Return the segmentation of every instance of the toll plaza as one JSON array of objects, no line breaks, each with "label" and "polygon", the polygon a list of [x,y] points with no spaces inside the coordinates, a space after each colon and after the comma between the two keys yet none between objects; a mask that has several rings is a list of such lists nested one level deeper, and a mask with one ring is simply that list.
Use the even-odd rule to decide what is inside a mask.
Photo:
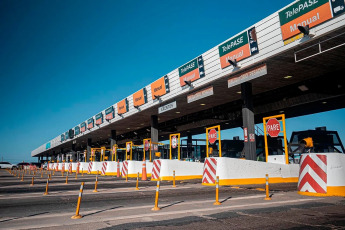
[{"label": "toll plaza", "polygon": [[[123,99],[78,124],[33,150],[31,154],[41,162],[48,161],[52,162],[51,169],[64,172],[77,170],[78,163],[83,172],[105,176],[118,174],[127,179],[147,176],[154,181],[160,181],[200,179],[201,185],[227,185],[266,184],[266,174],[270,175],[271,183],[300,183],[301,194],[327,195],[344,194],[345,182],[337,179],[332,169],[335,163],[343,162],[344,150],[340,139],[326,132],[316,134],[305,130],[294,130],[294,137],[287,137],[288,118],[337,109],[345,107],[345,81],[342,76],[344,71],[345,37],[343,3],[325,0],[317,3],[316,9],[306,9],[292,20],[284,18],[294,7],[298,7],[300,3],[296,1],[225,40],[149,84],[133,91]],[[243,137],[224,138],[222,132],[237,127],[243,128]],[[307,25],[304,18],[313,13],[324,14],[322,21],[315,20]],[[324,170],[316,175],[309,172],[314,163]],[[320,181],[316,187],[305,188],[314,181]],[[194,138],[201,133],[205,138]],[[309,127],[313,129],[327,129],[322,127]],[[324,190],[315,188],[322,185]],[[235,41],[242,41],[241,46]]]}]

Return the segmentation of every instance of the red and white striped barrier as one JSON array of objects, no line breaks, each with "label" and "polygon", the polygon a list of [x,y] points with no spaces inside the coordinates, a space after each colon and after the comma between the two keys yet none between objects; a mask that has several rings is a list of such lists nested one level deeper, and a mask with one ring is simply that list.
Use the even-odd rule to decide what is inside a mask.
[{"label": "red and white striped barrier", "polygon": [[71,173],[72,173],[72,162],[70,162],[68,166],[68,172]]},{"label": "red and white striped barrier", "polygon": [[122,177],[126,177],[126,176],[128,172],[128,161],[124,161],[122,165],[122,171],[121,175],[122,173]]},{"label": "red and white striped barrier", "polygon": [[76,173],[79,174],[80,172],[80,162],[77,162],[77,164]]},{"label": "red and white striped barrier", "polygon": [[104,175],[106,174],[107,164],[107,162],[104,162],[103,161],[102,166],[101,174]]},{"label": "red and white striped barrier", "polygon": [[158,180],[160,178],[161,164],[161,160],[154,160],[153,165],[151,177],[151,180]]},{"label": "red and white striped barrier", "polygon": [[202,184],[215,184],[217,168],[217,159],[215,158],[206,158],[205,162],[204,163],[203,173]]},{"label": "red and white striped barrier", "polygon": [[89,162],[88,167],[88,174],[90,174],[92,169],[93,162],[91,162],[93,161]]},{"label": "red and white striped barrier", "polygon": [[303,195],[320,196],[345,196],[345,154],[333,153],[309,153],[307,154],[302,154],[300,161],[300,168],[298,186],[298,193]]},{"label": "red and white striped barrier", "polygon": [[316,154],[311,155],[302,155],[300,161],[300,167],[298,189],[302,192],[323,193],[327,193],[327,156]]}]

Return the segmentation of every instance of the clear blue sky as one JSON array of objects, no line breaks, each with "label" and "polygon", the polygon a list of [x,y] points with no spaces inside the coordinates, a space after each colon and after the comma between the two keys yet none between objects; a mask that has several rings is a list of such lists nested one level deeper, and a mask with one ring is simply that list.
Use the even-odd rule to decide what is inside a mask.
[{"label": "clear blue sky", "polygon": [[[55,0],[0,0],[0,42],[1,46],[0,59],[1,66],[0,103],[0,156],[12,162],[37,160],[29,157],[32,150],[71,128],[157,79],[167,73],[290,3],[288,0],[274,1],[214,1],[180,1],[176,0],[158,1],[117,1],[75,0],[71,1]],[[343,110],[288,120],[291,130],[301,129],[324,125],[339,130],[344,138],[344,133],[341,129],[345,122]],[[242,134],[230,131],[229,136]]]}]

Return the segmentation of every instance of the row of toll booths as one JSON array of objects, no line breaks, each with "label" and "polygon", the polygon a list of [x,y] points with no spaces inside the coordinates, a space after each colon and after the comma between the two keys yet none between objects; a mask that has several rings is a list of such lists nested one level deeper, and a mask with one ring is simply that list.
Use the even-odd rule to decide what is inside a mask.
[{"label": "row of toll booths", "polygon": [[[207,156],[206,139],[194,139],[187,141],[187,139],[181,139],[180,148],[171,148],[170,144],[159,143],[155,152],[159,152],[150,158],[150,152],[144,150],[144,146],[132,146],[131,153],[124,148],[118,148],[116,156],[113,155],[110,149],[105,150],[104,158],[102,159],[101,150],[95,151],[92,161],[102,161],[107,160],[112,161],[116,160],[122,161],[129,160],[143,161],[145,151],[145,159],[152,161],[155,159],[177,159],[185,161],[199,162],[203,162]],[[289,153],[289,159],[290,163],[298,163],[299,157],[301,153],[308,151],[308,149],[301,148],[301,141],[306,138],[311,137],[313,141],[313,146],[309,149],[313,152],[345,152],[337,131],[327,131],[325,127],[321,127],[314,130],[309,130],[294,132],[292,134],[288,145]],[[235,137],[231,140],[221,140],[222,157],[236,158],[245,159],[244,146],[244,141],[239,139],[239,137]],[[268,152],[268,156],[284,156],[284,141],[283,137],[271,138],[268,136],[267,140]],[[265,154],[265,150],[264,135],[256,135],[256,143],[257,161],[266,161]],[[219,144],[217,141],[214,145],[209,144],[209,157],[219,157]],[[84,155],[80,154],[79,161],[85,161]]]}]

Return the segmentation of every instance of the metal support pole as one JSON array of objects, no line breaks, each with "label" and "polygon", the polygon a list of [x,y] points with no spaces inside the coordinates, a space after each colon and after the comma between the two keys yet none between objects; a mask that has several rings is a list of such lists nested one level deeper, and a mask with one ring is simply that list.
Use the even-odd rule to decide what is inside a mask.
[{"label": "metal support pole", "polygon": [[139,182],[139,171],[137,174],[136,188],[135,190],[139,190],[138,184]]},{"label": "metal support pole", "polygon": [[171,187],[176,187],[175,180],[175,169],[173,172],[173,186]]}]

